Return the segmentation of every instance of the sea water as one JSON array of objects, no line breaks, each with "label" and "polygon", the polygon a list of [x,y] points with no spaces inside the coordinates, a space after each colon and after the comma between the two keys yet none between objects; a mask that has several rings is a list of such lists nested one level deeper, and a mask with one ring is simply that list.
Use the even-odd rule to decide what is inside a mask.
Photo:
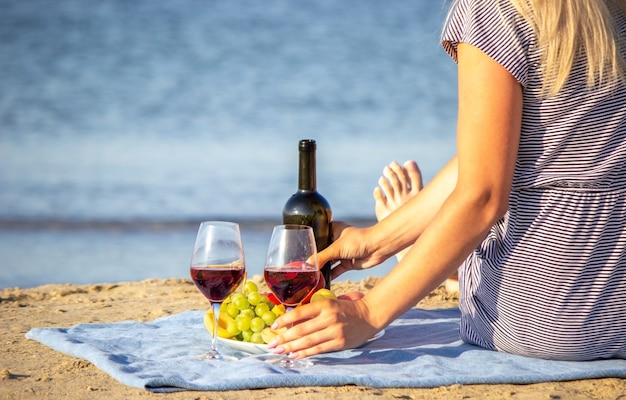
[{"label": "sea water", "polygon": [[[440,46],[440,35],[450,0],[299,0],[173,0],[168,2],[112,0],[0,0],[0,159],[0,288],[13,286],[28,287],[49,283],[93,283],[187,276],[193,242],[200,221],[211,219],[233,220],[241,224],[248,274],[260,274],[272,226],[280,222],[283,203],[297,188],[297,142],[309,137],[318,141],[318,188],[331,204],[335,219],[367,225],[375,221],[372,192],[386,163],[411,159],[418,161],[427,182],[454,154],[456,103],[456,65]],[[345,279],[357,280],[369,275],[384,275],[395,263],[391,259],[375,269],[344,274]]]}]

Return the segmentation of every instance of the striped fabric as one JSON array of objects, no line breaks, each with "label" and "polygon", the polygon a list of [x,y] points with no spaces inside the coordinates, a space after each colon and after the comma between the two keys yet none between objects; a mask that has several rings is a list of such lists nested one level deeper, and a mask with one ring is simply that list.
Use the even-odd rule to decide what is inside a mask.
[{"label": "striped fabric", "polygon": [[[458,0],[444,29],[442,41],[445,50],[456,60],[456,45],[461,42],[472,44],[504,66],[522,84],[524,105],[521,137],[508,214],[492,228],[490,234],[460,268],[462,324],[461,335],[465,341],[500,351],[548,359],[577,360],[618,357],[626,359],[626,86],[586,89],[586,68],[576,64],[568,82],[559,95],[549,99],[540,99],[542,73],[538,64],[539,55],[532,29],[506,0]],[[622,37],[626,39],[626,18],[616,10]],[[626,43],[622,43],[622,51],[626,53]]]}]

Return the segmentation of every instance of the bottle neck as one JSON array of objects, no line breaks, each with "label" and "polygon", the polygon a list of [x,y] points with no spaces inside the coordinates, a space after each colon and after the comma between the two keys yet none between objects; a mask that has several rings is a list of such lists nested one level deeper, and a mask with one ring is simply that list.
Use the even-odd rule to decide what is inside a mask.
[{"label": "bottle neck", "polygon": [[299,163],[298,186],[298,190],[305,191],[316,191],[316,158],[315,149],[303,149],[301,148],[299,152]]}]

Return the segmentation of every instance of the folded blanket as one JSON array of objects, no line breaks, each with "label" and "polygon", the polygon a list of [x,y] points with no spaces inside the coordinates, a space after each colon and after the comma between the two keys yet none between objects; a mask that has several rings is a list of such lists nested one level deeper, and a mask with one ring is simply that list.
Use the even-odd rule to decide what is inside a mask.
[{"label": "folded blanket", "polygon": [[82,324],[69,328],[35,328],[25,335],[63,353],[89,361],[124,384],[157,392],[166,392],[180,390],[228,390],[279,387],[360,385],[374,387],[434,387],[455,384],[523,384],[540,382],[609,377],[626,378],[626,360],[602,360],[587,362],[548,361],[489,351],[461,342],[458,333],[460,312],[456,308],[435,310],[412,309],[388,327],[382,336],[359,348],[311,357],[312,367],[299,370],[286,370],[273,363],[264,361],[272,355],[248,355],[221,342],[220,352],[239,357],[236,361],[208,361],[201,357],[210,347],[210,334],[203,328],[203,311],[190,311],[144,323],[131,321],[114,323]]}]

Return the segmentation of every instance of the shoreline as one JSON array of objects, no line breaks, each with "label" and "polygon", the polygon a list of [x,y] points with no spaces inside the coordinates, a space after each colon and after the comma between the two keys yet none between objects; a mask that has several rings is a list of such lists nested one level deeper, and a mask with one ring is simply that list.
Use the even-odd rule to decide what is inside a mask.
[{"label": "shoreline", "polygon": [[[283,388],[218,392],[181,392],[166,394],[156,394],[126,386],[86,361],[65,355],[24,337],[26,331],[36,327],[68,327],[81,323],[113,322],[126,320],[147,321],[193,309],[204,310],[208,308],[208,304],[189,279],[150,279],[141,281],[79,285],[69,284],[52,284],[29,288],[8,288],[0,290],[0,331],[5,342],[0,351],[0,399],[30,399],[53,398],[81,399],[86,398],[98,399],[147,397],[156,396],[169,399],[245,399],[254,398],[303,399],[349,398],[362,399],[393,399],[502,398],[525,399],[546,398],[579,399],[599,398],[616,399],[626,393],[626,379],[611,378],[522,385],[456,385],[429,389],[421,388],[395,388],[383,389],[355,386]],[[418,307],[432,309],[458,306],[458,298],[441,286],[419,303]],[[333,283],[332,288],[337,295],[357,290],[365,292],[372,288],[380,278],[371,277],[357,282],[347,280]],[[254,276],[253,279],[264,292],[266,287],[260,276]]]}]

